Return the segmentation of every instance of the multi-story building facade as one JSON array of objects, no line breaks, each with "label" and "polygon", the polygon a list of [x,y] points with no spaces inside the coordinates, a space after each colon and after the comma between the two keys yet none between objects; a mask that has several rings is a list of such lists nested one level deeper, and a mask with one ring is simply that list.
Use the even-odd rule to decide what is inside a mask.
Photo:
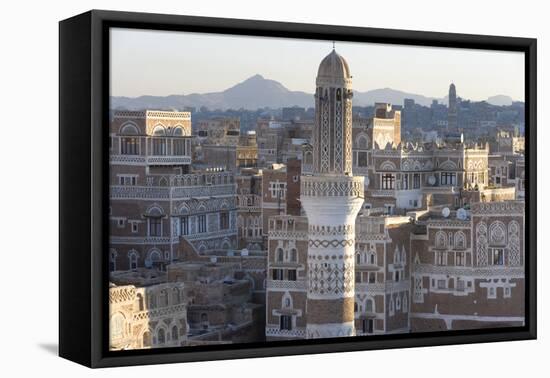
[{"label": "multi-story building facade", "polygon": [[[508,160],[489,155],[489,144],[465,143],[461,134],[426,143],[402,143],[400,113],[387,104],[376,104],[373,120],[354,117],[352,132],[353,148],[353,174],[365,177],[363,209],[356,219],[353,211],[341,205],[337,211],[330,205],[337,202],[339,186],[331,184],[338,176],[325,177],[319,172],[324,142],[328,153],[333,153],[336,133],[317,135],[332,119],[316,118],[312,145],[304,145],[302,162],[301,193],[286,192],[288,202],[298,196],[305,213],[267,214],[268,259],[266,291],[266,338],[273,340],[319,337],[321,333],[313,334],[313,329],[325,331],[321,337],[343,336],[342,326],[352,334],[363,335],[522,325],[524,321],[524,274],[523,267],[524,203],[516,200],[519,179],[511,178]],[[321,205],[331,219],[321,226],[324,215],[311,210],[311,180],[323,183],[330,194]],[[334,242],[350,239],[352,262],[342,269],[330,259],[346,260],[348,249],[339,254]],[[341,211],[354,221],[352,225],[337,226]],[[321,99],[332,107],[332,98],[323,91]],[[513,177],[520,177],[522,166],[519,161]],[[500,186],[495,185],[497,175],[501,177]],[[317,116],[322,107],[316,102]],[[322,296],[312,298],[318,291]],[[349,305],[344,298],[352,298]],[[336,238],[343,233],[347,238]],[[329,249],[332,255],[323,255]],[[341,330],[331,334],[328,330]]]},{"label": "multi-story building facade", "polygon": [[162,283],[138,287],[131,285],[123,285],[119,286],[112,284],[109,290],[109,315],[110,349],[116,350],[185,346],[187,342],[188,327],[187,318],[187,303],[183,283]]},{"label": "multi-story building facade", "polygon": [[236,176],[237,194],[237,229],[238,246],[240,249],[245,248],[249,250],[265,250],[262,217],[262,184],[263,180],[262,171],[257,169],[243,169],[240,174]]},{"label": "multi-story building facade", "polygon": [[147,111],[143,112],[116,112],[111,127],[110,181],[110,254],[111,270],[124,270],[148,267],[162,268],[171,262],[179,259],[177,246],[180,238],[185,238],[200,251],[236,248],[236,207],[234,177],[230,172],[215,170],[192,172],[191,163],[191,126],[189,113]]},{"label": "multi-story building facade", "polygon": [[466,329],[485,327],[520,326],[524,324],[525,283],[524,258],[524,239],[525,203],[520,201],[473,203],[467,219],[456,219],[453,213],[447,217],[429,213],[423,221],[421,217],[418,224],[422,231],[415,232],[411,238],[412,258],[412,276],[413,288],[412,295],[411,332],[420,331]]}]

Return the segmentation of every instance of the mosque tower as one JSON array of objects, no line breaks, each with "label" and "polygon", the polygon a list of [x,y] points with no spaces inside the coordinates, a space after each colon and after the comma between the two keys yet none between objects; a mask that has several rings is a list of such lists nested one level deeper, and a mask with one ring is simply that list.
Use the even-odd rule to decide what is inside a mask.
[{"label": "mosque tower", "polygon": [[333,50],[320,64],[316,81],[315,104],[315,124],[313,132],[313,169],[311,175],[301,176],[301,201],[308,219],[308,278],[306,338],[321,338],[351,336],[355,335],[354,317],[355,283],[355,220],[363,203],[364,191],[364,178],[352,176],[352,78],[347,61]]},{"label": "mosque tower", "polygon": [[449,94],[448,101],[449,101],[448,108],[448,129],[452,131],[456,131],[458,126],[458,116],[456,88],[454,84],[455,83],[451,83],[449,90]]}]

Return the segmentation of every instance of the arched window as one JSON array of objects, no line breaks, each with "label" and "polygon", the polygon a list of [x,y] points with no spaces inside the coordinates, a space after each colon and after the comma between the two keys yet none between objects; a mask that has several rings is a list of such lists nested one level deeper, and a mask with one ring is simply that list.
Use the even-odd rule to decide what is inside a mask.
[{"label": "arched window", "polygon": [[136,125],[132,123],[126,123],[122,125],[119,131],[120,134],[123,135],[139,135],[139,131]]},{"label": "arched window", "polygon": [[149,236],[162,236],[162,218],[164,214],[163,210],[159,206],[154,206],[149,209],[147,213],[148,233]]},{"label": "arched window", "polygon": [[117,254],[116,250],[112,249],[110,249],[110,270],[111,272],[116,271],[116,264]]},{"label": "arched window", "polygon": [[179,126],[176,126],[173,131],[173,135],[176,136],[184,136],[184,131],[183,127]]},{"label": "arched window", "polygon": [[178,327],[175,324],[172,328],[172,339],[173,341],[177,341],[179,337]]},{"label": "arched window", "polygon": [[356,144],[357,148],[362,149],[367,149],[368,147],[368,137],[365,135],[364,134],[360,134],[356,139]]},{"label": "arched window", "polygon": [[304,154],[304,164],[308,165],[312,165],[313,163],[313,155],[311,151],[306,151]]},{"label": "arched window", "polygon": [[111,340],[116,340],[121,338],[124,337],[125,323],[125,318],[123,314],[121,313],[116,313],[111,317],[110,322],[110,336]]},{"label": "arched window", "polygon": [[140,293],[137,294],[138,306],[138,311],[144,311],[144,299],[142,294]]},{"label": "arched window", "polygon": [[159,124],[154,127],[152,134],[154,136],[165,136],[166,134],[166,130],[163,126]]},{"label": "arched window", "polygon": [[176,287],[174,287],[172,291],[172,305],[175,305],[180,303],[180,293],[178,288]]},{"label": "arched window", "polygon": [[442,231],[438,231],[436,234],[435,242],[436,248],[442,249],[446,248],[447,244],[447,239],[446,234]]},{"label": "arched window", "polygon": [[139,137],[138,139],[139,132],[138,128],[132,123],[128,123],[123,125],[120,130],[121,138],[120,137],[121,149],[121,154],[126,155],[139,155]]},{"label": "arched window", "polygon": [[466,247],[466,241],[465,234],[461,231],[460,231],[456,233],[454,237],[454,245],[456,249],[465,249]]},{"label": "arched window", "polygon": [[396,166],[393,162],[389,161],[385,161],[381,164],[380,169],[382,171],[394,171],[396,170]]},{"label": "arched window", "polygon": [[489,230],[489,241],[490,245],[497,245],[502,246],[506,245],[506,229],[505,225],[501,222],[499,221],[495,221],[490,225]]},{"label": "arched window", "polygon": [[367,314],[368,313],[374,313],[374,300],[371,298],[367,298],[366,302],[366,306],[365,306]]},{"label": "arched window", "polygon": [[151,347],[151,333],[148,331],[147,331],[143,333],[142,338],[142,346],[145,348]]},{"label": "arched window", "polygon": [[148,309],[153,309],[157,307],[156,304],[156,302],[154,294],[150,293],[148,297]]},{"label": "arched window", "polygon": [[394,264],[399,264],[400,262],[400,252],[397,245],[396,246],[394,253]]},{"label": "arched window", "polygon": [[377,263],[376,252],[373,250],[372,249],[369,253],[369,264],[374,265],[378,264]]},{"label": "arched window", "polygon": [[157,343],[161,345],[165,343],[166,342],[166,338],[165,331],[163,328],[159,328],[157,332]]},{"label": "arched window", "polygon": [[284,259],[284,252],[282,248],[277,248],[276,253],[276,257],[278,262],[282,262]]},{"label": "arched window", "polygon": [[293,247],[290,251],[290,261],[295,262],[297,262],[297,250],[294,248]]},{"label": "arched window", "polygon": [[152,249],[148,254],[148,256],[145,261],[145,265],[147,268],[160,267],[162,256],[160,251],[156,249]]},{"label": "arched window", "polygon": [[169,303],[168,302],[168,294],[166,290],[162,290],[159,297],[160,303],[159,307],[167,307]]},{"label": "arched window", "polygon": [[152,155],[161,156],[166,155],[167,151],[167,139],[165,138],[166,132],[165,128],[161,125],[157,125],[153,130],[152,134],[155,138],[152,138]]},{"label": "arched window", "polygon": [[128,252],[129,264],[129,269],[132,270],[133,270],[137,269],[138,265],[138,255],[137,251],[133,250],[132,250]]}]

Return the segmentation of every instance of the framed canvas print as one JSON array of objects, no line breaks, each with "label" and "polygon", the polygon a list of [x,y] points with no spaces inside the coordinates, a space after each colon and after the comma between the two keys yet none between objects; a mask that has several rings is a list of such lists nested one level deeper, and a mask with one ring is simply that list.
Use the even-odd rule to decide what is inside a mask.
[{"label": "framed canvas print", "polygon": [[102,11],[92,11],[60,22],[60,356],[88,366],[99,367],[528,339],[536,338],[536,43],[533,39]]}]

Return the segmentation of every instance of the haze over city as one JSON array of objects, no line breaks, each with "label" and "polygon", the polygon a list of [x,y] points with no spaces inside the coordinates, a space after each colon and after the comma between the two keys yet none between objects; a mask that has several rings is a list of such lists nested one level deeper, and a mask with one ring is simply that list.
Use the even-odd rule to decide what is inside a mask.
[{"label": "haze over city", "polygon": [[[164,96],[175,94],[205,93],[222,91],[256,74],[278,81],[290,90],[311,93],[318,63],[332,48],[332,41],[304,40],[276,38],[237,36],[123,29],[114,29],[111,33],[111,95],[134,97],[145,95]],[[454,82],[461,97],[478,101],[497,95],[506,95],[517,101],[524,101],[524,53],[495,51],[388,45],[336,41],[336,50],[350,61],[355,91],[367,91],[380,88],[389,88],[441,99],[446,95],[449,83]]]}]

